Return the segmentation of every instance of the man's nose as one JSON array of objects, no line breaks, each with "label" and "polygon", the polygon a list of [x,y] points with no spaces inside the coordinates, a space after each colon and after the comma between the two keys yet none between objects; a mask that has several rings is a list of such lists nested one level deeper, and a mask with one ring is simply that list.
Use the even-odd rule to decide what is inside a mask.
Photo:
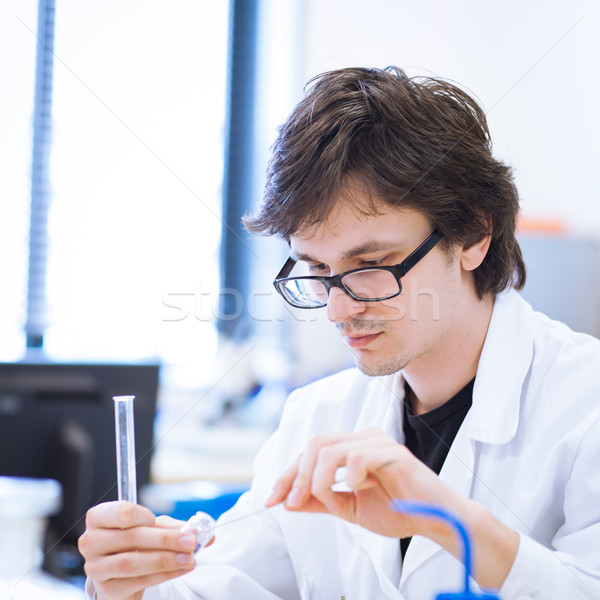
[{"label": "man's nose", "polygon": [[345,321],[349,318],[364,311],[366,307],[365,303],[355,300],[351,297],[343,290],[337,287],[332,287],[329,292],[327,308],[327,315],[329,320],[334,323],[341,323]]}]

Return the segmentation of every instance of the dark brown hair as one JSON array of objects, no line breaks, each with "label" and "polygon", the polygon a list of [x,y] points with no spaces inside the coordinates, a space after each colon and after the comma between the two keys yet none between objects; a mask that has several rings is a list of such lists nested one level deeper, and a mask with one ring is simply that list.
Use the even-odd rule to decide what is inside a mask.
[{"label": "dark brown hair", "polygon": [[[370,201],[367,209],[372,214],[381,213],[381,199],[391,208],[409,208],[424,214],[441,234],[447,250],[453,244],[469,247],[491,233],[491,243],[484,261],[474,272],[476,289],[480,298],[489,292],[497,293],[511,286],[521,290],[525,282],[525,268],[515,233],[519,199],[510,168],[492,156],[490,136],[484,111],[469,95],[451,83],[434,78],[410,78],[398,67],[382,69],[350,68],[325,73],[309,81],[305,96],[280,129],[269,165],[263,202],[254,215],[245,215],[244,222],[249,232],[280,236],[286,239],[324,221],[344,191],[357,183]],[[344,199],[352,202],[352,194],[345,194]]]}]

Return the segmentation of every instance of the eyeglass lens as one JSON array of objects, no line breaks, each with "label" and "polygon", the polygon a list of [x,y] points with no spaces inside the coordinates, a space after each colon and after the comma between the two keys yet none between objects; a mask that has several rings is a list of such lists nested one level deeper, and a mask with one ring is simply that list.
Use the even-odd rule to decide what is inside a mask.
[{"label": "eyeglass lens", "polygon": [[[378,269],[370,269],[347,274],[341,280],[344,286],[357,298],[372,300],[383,299],[396,295],[399,291],[399,285],[395,277],[390,271]],[[306,306],[324,305],[328,302],[328,293],[324,284],[320,281],[308,279],[294,279],[287,282],[285,286],[286,294],[292,302]]]}]

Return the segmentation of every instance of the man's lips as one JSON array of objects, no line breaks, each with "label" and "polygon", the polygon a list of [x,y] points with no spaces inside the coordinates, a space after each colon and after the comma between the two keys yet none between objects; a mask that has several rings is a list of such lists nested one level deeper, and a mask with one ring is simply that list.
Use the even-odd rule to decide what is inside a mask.
[{"label": "man's lips", "polygon": [[348,334],[342,334],[346,341],[349,346],[353,348],[361,348],[366,346],[378,337],[383,332],[379,332],[372,334],[360,334],[356,333]]}]

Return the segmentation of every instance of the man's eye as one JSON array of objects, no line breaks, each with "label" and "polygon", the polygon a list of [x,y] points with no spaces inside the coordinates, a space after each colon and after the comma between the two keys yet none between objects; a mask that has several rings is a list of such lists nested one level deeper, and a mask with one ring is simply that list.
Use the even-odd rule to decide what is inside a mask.
[{"label": "man's eye", "polygon": [[374,260],[367,260],[361,261],[361,266],[368,267],[374,267],[379,266],[384,263],[385,259],[376,259]]},{"label": "man's eye", "polygon": [[311,274],[319,274],[317,275],[327,274],[329,270],[329,266],[322,264],[319,264],[315,265],[309,265],[308,267]]}]

